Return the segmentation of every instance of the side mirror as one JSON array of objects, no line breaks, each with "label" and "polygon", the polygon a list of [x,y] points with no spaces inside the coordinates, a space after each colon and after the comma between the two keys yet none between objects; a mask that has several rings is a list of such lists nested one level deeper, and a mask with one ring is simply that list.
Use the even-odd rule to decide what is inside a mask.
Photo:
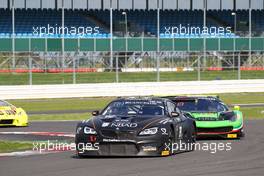
[{"label": "side mirror", "polygon": [[171,115],[171,117],[179,117],[180,114],[177,112],[172,112]]},{"label": "side mirror", "polygon": [[194,119],[194,117],[189,113],[187,112],[183,114],[186,116],[186,117]]},{"label": "side mirror", "polygon": [[99,111],[94,111],[93,110],[92,115],[95,116],[99,115]]},{"label": "side mirror", "polygon": [[234,106],[234,110],[239,111],[240,110],[240,106]]}]

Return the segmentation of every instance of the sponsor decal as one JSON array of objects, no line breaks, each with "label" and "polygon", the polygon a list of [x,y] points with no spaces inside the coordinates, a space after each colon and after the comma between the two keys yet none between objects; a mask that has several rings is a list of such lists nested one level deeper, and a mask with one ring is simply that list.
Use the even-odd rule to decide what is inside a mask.
[{"label": "sponsor decal", "polygon": [[156,100],[158,101],[155,100],[148,100],[144,101],[140,100],[139,101],[135,100],[136,101],[125,101],[124,104],[129,105],[163,105],[163,102],[161,101]]},{"label": "sponsor decal", "polygon": [[111,127],[115,127],[118,128],[122,127],[135,128],[138,126],[137,123],[133,123],[121,122],[113,122],[111,125]]},{"label": "sponsor decal", "polygon": [[157,151],[157,148],[152,146],[142,146],[143,151],[146,152]]},{"label": "sponsor decal", "polygon": [[161,128],[162,135],[168,135],[167,130],[166,128]]},{"label": "sponsor decal", "polygon": [[168,156],[169,155],[169,151],[167,149],[166,151],[162,151],[161,156]]},{"label": "sponsor decal", "polygon": [[108,122],[104,122],[102,125],[102,127],[107,127],[111,124]]},{"label": "sponsor decal", "polygon": [[115,122],[129,122],[129,120],[123,119],[119,119],[115,120]]},{"label": "sponsor decal", "polygon": [[112,139],[103,139],[103,142],[132,142],[132,140],[126,140]]},{"label": "sponsor decal", "polygon": [[182,136],[182,126],[179,126],[179,137],[181,140]]},{"label": "sponsor decal", "polygon": [[227,134],[227,138],[237,138],[237,134]]},{"label": "sponsor decal", "polygon": [[162,124],[165,124],[169,122],[169,120],[167,119],[163,120],[162,120],[158,123]]}]

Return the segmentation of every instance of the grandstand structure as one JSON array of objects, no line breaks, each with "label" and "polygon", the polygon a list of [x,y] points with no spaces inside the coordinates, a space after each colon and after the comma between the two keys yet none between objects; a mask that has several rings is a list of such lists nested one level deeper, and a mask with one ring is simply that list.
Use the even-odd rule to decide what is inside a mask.
[{"label": "grandstand structure", "polygon": [[[31,68],[40,72],[44,70],[55,69],[64,70],[70,68],[92,71],[97,68],[105,70],[120,70],[120,68],[126,68],[147,67],[156,68],[158,73],[160,67],[167,67],[171,68],[180,67],[198,69],[205,69],[212,68],[218,70],[241,67],[252,69],[264,68],[264,0],[0,0],[0,70],[12,71],[23,68],[28,69],[31,62]],[[204,34],[204,27],[214,30]],[[187,32],[192,26],[195,33]]]}]

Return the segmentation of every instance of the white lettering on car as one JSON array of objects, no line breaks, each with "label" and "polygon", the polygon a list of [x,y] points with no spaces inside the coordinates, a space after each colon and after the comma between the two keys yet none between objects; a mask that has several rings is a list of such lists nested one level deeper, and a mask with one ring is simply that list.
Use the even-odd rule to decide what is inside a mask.
[{"label": "white lettering on car", "polygon": [[167,130],[166,128],[161,128],[162,135],[168,135]]},{"label": "white lettering on car", "polygon": [[137,123],[129,123],[119,122],[117,123],[115,122],[111,124],[111,127],[121,127],[136,128],[137,127]]}]

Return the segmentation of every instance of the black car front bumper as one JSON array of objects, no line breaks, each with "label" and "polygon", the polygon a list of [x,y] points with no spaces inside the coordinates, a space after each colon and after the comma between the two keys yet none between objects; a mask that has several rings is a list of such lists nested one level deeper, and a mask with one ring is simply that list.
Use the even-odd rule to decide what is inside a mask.
[{"label": "black car front bumper", "polygon": [[[169,137],[159,136],[142,137],[135,139],[137,140],[115,139],[97,139],[96,137],[96,140],[91,142],[90,140],[91,136],[81,137],[76,136],[76,146],[77,154],[80,156],[166,156],[171,154],[169,146]],[[89,146],[87,147],[82,147],[84,146]]]}]

